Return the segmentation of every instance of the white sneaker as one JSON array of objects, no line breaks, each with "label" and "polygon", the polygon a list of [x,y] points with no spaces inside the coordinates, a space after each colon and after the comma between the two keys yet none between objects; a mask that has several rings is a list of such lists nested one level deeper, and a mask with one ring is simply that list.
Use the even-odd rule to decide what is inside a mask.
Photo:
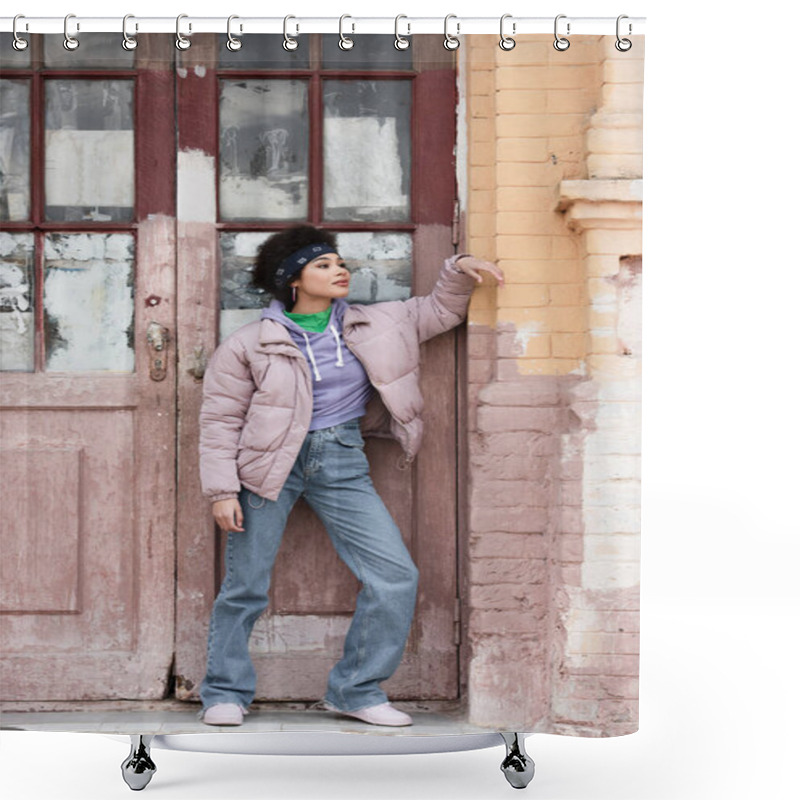
[{"label": "white sneaker", "polygon": [[354,711],[344,711],[333,706],[329,703],[323,701],[323,709],[354,718],[374,725],[393,726],[407,726],[413,724],[412,718],[407,714],[395,708],[388,702],[364,708]]},{"label": "white sneaker", "polygon": [[202,720],[205,724],[217,726],[224,725],[241,725],[243,721],[243,716],[249,712],[240,705],[233,703],[221,703],[210,706],[203,714]]}]

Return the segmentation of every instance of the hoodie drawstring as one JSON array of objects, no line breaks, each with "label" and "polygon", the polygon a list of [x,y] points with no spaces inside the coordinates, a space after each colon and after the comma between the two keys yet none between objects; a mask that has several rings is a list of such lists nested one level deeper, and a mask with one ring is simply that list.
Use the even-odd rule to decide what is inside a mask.
[{"label": "hoodie drawstring", "polygon": [[338,332],[333,324],[331,324],[331,330],[336,340],[337,346],[337,356],[336,367],[343,367],[344,365],[341,346],[340,337]]},{"label": "hoodie drawstring", "polygon": [[[306,349],[313,368],[316,382],[322,379],[311,347],[309,338],[305,331],[301,331],[306,343]],[[336,341],[337,351],[337,359],[335,363],[336,367],[344,367],[340,336],[333,324],[330,327]]]},{"label": "hoodie drawstring", "polygon": [[305,331],[302,331],[306,344],[306,348],[313,368],[316,382],[321,380],[321,376],[319,372],[313,352],[311,348],[309,339]]}]

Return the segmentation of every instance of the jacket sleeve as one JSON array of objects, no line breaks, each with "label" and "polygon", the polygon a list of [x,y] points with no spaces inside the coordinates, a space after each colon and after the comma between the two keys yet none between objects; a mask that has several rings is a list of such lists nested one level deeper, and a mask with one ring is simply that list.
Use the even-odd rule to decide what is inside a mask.
[{"label": "jacket sleeve", "polygon": [[255,387],[249,364],[245,356],[243,345],[232,336],[220,344],[207,364],[203,381],[203,397],[199,417],[200,433],[199,437],[200,475],[203,495],[212,502],[238,496],[241,486],[239,480],[236,460],[240,435]]},{"label": "jacket sleeve", "polygon": [[406,307],[417,328],[419,341],[423,342],[455,327],[466,318],[470,299],[476,281],[470,276],[458,269],[456,263],[459,258],[469,254],[456,254],[446,259],[431,294],[413,297],[406,301]]}]

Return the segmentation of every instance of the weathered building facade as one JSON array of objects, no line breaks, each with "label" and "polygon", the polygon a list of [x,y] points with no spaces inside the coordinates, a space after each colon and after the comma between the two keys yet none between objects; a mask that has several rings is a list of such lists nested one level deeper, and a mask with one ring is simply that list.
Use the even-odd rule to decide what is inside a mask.
[{"label": "weathered building facade", "polygon": [[[397,469],[398,446],[387,440],[368,440],[373,479],[404,534],[421,573],[417,615],[403,664],[386,688],[391,697],[424,708],[447,710],[480,726],[601,736],[632,732],[637,728],[641,321],[642,102],[644,42],[619,53],[612,37],[573,37],[568,51],[555,51],[550,36],[520,36],[513,51],[502,51],[495,36],[468,36],[455,54],[443,49],[440,37],[417,37],[406,55],[364,36],[350,54],[314,35],[296,55],[253,37],[238,55],[225,50],[223,38],[195,35],[189,50],[177,54],[172,36],[143,36],[135,53],[120,55],[118,38],[68,54],[36,37],[30,53],[3,57],[3,179],[1,203],[2,468],[5,487],[2,584],[4,708],[56,708],[79,701],[194,700],[204,665],[206,625],[222,569],[222,541],[198,489],[197,424],[204,363],[221,337],[258,315],[265,298],[247,288],[255,249],[267,234],[297,220],[333,228],[353,272],[353,302],[401,299],[430,291],[443,258],[457,249],[499,263],[507,282],[477,285],[465,325],[424,345],[422,379],[426,405],[426,444],[411,471]],[[258,621],[251,644],[262,703],[317,700],[346,633],[358,583],[337,560],[318,520],[301,501],[293,512],[276,568],[269,611]]]}]

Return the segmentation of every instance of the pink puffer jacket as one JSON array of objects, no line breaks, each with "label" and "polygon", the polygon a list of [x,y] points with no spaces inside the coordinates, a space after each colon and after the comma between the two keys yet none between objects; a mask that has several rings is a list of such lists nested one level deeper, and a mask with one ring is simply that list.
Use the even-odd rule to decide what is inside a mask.
[{"label": "pink puffer jacket", "polygon": [[[313,402],[311,375],[305,356],[293,341],[286,327],[273,320],[263,319],[242,326],[220,343],[208,363],[203,380],[203,398],[200,414],[200,473],[203,495],[212,502],[237,496],[242,485],[263,497],[276,500],[299,454],[311,421]],[[344,314],[342,334],[346,344],[362,363],[376,391],[361,422],[362,434],[395,438],[401,445],[408,463],[420,450],[423,430],[422,413],[423,402],[419,386],[419,344],[458,325],[466,316],[475,281],[454,266],[459,254],[446,259],[433,291],[429,295],[367,305],[351,304]]]}]

